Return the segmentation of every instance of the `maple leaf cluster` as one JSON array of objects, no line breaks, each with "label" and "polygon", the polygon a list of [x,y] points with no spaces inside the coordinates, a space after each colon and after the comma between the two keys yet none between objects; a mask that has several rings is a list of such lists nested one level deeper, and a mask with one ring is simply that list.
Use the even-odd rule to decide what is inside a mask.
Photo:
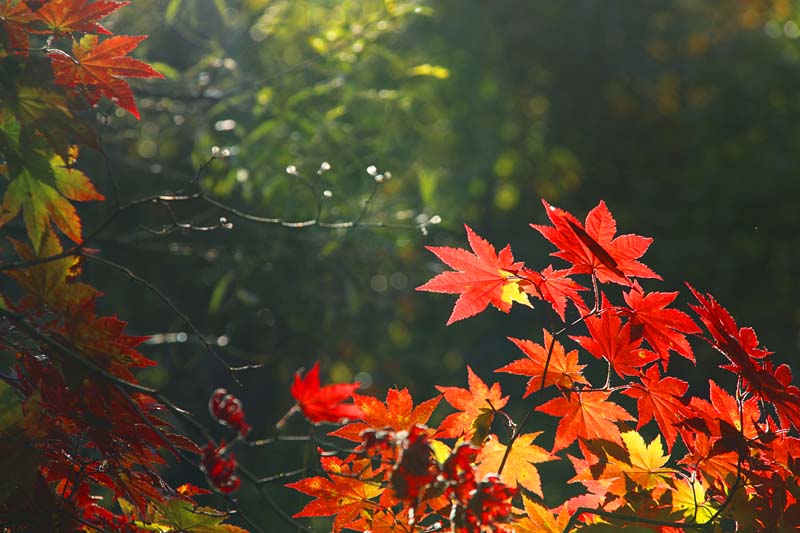
[{"label": "maple leaf cluster", "polygon": [[[139,119],[139,115],[132,89],[123,78],[159,78],[164,77],[148,64],[127,56],[147,36],[113,36],[98,21],[129,3],[101,0],[93,2],[86,0],[48,0],[37,5],[17,0],[3,0],[0,4],[0,24],[5,32],[9,52],[25,56],[29,54],[30,36],[47,35],[51,38],[72,40],[71,52],[49,47],[46,55],[51,59],[55,83],[74,89],[86,97],[91,105],[95,104],[104,96]],[[102,41],[100,35],[106,36]]]},{"label": "maple leaf cluster", "polygon": [[[796,479],[800,471],[800,394],[788,365],[776,365],[751,328],[740,327],[714,297],[689,288],[697,303],[690,306],[701,322],[674,306],[680,293],[644,289],[642,281],[662,279],[640,260],[653,240],[636,235],[617,235],[616,222],[603,201],[583,221],[543,201],[550,225],[531,225],[558,249],[552,255],[568,264],[536,270],[515,260],[509,245],[499,252],[466,225],[467,238],[472,251],[448,247],[428,248],[452,270],[437,275],[418,290],[460,294],[447,324],[471,317],[492,306],[508,314],[515,302],[529,307],[539,299],[563,324],[533,340],[509,338],[523,356],[497,367],[496,372],[523,376],[528,380],[522,397],[528,404],[526,417],[518,423],[504,410],[509,402],[497,382],[489,386],[468,366],[468,388],[437,386],[440,395],[415,406],[407,390],[390,389],[384,402],[343,385],[320,388],[316,373],[306,386],[296,380],[292,392],[309,421],[335,423],[342,408],[353,409],[348,418],[358,417],[328,434],[359,444],[340,458],[320,450],[323,475],[306,478],[287,486],[316,498],[294,516],[333,516],[333,530],[380,531],[524,532],[627,529],[668,533],[692,529],[719,530],[722,519],[738,524],[737,530],[772,532],[800,529],[800,493]],[[704,387],[671,374],[676,356],[696,364],[691,338],[705,341],[725,359],[717,364],[723,372]],[[536,465],[552,461],[568,462],[576,474],[567,481],[582,488],[577,495],[554,505]],[[430,420],[442,397],[455,410],[435,425]],[[555,433],[525,430],[531,425],[544,427],[542,415],[556,418]],[[605,371],[587,373],[593,366]]]},{"label": "maple leaf cluster", "polygon": [[[2,264],[0,350],[14,358],[11,366],[0,374],[0,531],[172,531],[235,532],[244,530],[224,523],[229,514],[196,505],[195,497],[212,492],[189,484],[173,489],[159,473],[168,460],[199,461],[213,488],[223,493],[236,487],[235,458],[224,449],[224,443],[205,453],[189,438],[176,432],[164,413],[171,408],[156,391],[137,382],[136,370],[157,364],[138,350],[147,337],[126,334],[126,323],[115,316],[103,316],[96,310],[101,291],[80,280],[84,250],[82,223],[73,202],[104,201],[89,178],[75,166],[81,149],[100,147],[90,126],[78,114],[105,97],[138,118],[133,92],[125,79],[162,77],[146,63],[127,56],[145,36],[113,36],[99,21],[128,2],[76,0],[0,0],[0,59],[20,65],[4,73],[23,72],[36,55],[49,61],[52,70],[30,68],[31,74],[4,81],[0,103],[0,174],[7,183],[0,207],[0,228],[21,215],[29,242],[10,239],[8,249],[19,257]],[[211,406],[214,417],[244,437],[249,430],[239,401],[223,392]],[[65,249],[57,231],[75,244]]]}]

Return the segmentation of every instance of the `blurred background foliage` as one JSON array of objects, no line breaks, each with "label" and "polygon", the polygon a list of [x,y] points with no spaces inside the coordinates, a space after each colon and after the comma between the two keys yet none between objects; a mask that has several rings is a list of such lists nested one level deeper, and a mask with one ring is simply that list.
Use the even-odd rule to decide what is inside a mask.
[{"label": "blurred background foliage", "polygon": [[[234,363],[264,363],[264,368],[243,375],[244,389],[237,389],[163,302],[116,274],[88,264],[90,280],[109,294],[103,305],[127,319],[138,333],[154,335],[147,354],[163,363],[145,379],[168,390],[199,414],[214,387],[226,386],[240,395],[260,436],[291,406],[287,385],[296,369],[321,359],[326,380],[361,380],[367,390],[382,397],[389,386],[409,387],[416,401],[434,396],[433,384],[464,385],[466,363],[491,382],[493,370],[517,356],[505,336],[539,338],[544,313],[513,310],[509,318],[496,311],[444,328],[454,298],[413,291],[440,268],[424,245],[465,245],[463,222],[499,246],[511,242],[518,258],[539,269],[549,264],[550,247],[527,226],[544,220],[540,197],[581,216],[604,198],[622,230],[656,238],[645,259],[667,282],[645,284],[649,290],[681,290],[683,280],[710,291],[784,360],[797,362],[800,321],[800,215],[796,152],[800,143],[800,5],[786,0],[551,1],[493,0],[139,0],[113,21],[116,32],[150,35],[139,54],[162,70],[168,80],[138,85],[141,123],[121,113],[98,117],[122,197],[182,187],[208,157],[213,146],[228,147],[231,157],[213,163],[201,181],[219,200],[253,214],[299,221],[316,217],[316,200],[288,165],[333,194],[323,202],[322,221],[356,219],[374,183],[368,165],[394,176],[380,185],[365,220],[414,225],[439,214],[444,222],[425,235],[412,229],[294,229],[235,221],[232,229],[204,233],[185,231],[156,236],[137,228],[157,230],[169,222],[162,209],[143,210],[119,223],[117,233],[103,244],[107,254],[163,289]],[[290,445],[257,451],[244,459],[260,474],[276,473],[302,462]],[[186,206],[175,215],[198,224],[214,223],[222,213]],[[288,491],[274,491],[289,511],[300,507]],[[503,380],[508,392],[521,393],[522,380]],[[698,380],[712,371],[700,356]],[[316,176],[323,161],[332,169]]]}]

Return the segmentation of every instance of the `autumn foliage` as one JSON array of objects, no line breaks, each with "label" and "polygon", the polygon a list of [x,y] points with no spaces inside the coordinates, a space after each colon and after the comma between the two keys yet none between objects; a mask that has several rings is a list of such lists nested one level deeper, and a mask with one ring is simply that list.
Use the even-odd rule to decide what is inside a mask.
[{"label": "autumn foliage", "polygon": [[[800,527],[800,485],[799,392],[787,365],[775,365],[750,328],[739,328],[728,312],[709,295],[688,287],[696,303],[688,305],[700,321],[675,306],[679,293],[644,290],[639,278],[662,279],[640,260],[653,239],[627,234],[617,235],[616,222],[604,202],[591,210],[584,221],[543,201],[551,225],[531,225],[557,248],[552,255],[568,263],[559,269],[551,264],[539,272],[516,262],[508,245],[499,252],[467,226],[469,250],[433,246],[430,250],[449,267],[418,290],[460,294],[448,323],[474,316],[491,305],[507,313],[515,302],[527,306],[540,299],[563,323],[531,339],[509,338],[522,355],[495,370],[525,377],[527,414],[517,422],[504,410],[510,400],[495,382],[490,386],[467,367],[468,388],[437,387],[453,410],[437,425],[430,422],[432,398],[415,408],[406,390],[389,390],[386,403],[354,394],[355,401],[364,411],[363,419],[329,433],[358,443],[355,449],[335,460],[326,454],[321,464],[327,476],[309,478],[287,485],[315,498],[295,516],[335,516],[333,531],[447,531],[477,533],[483,531],[553,532],[586,531],[793,531]],[[675,355],[696,363],[691,338],[710,344],[720,355],[719,372],[700,387],[669,373]],[[537,466],[554,460],[570,464],[575,495],[559,501],[549,497]],[[554,434],[540,429],[549,416],[557,422]]]},{"label": "autumn foliage", "polygon": [[[13,354],[13,363],[0,374],[0,531],[242,531],[224,523],[228,514],[197,506],[194,497],[210,491],[188,484],[173,489],[164,481],[159,470],[171,460],[200,464],[218,491],[231,490],[236,482],[234,458],[212,442],[203,450],[191,439],[175,431],[165,415],[169,407],[159,392],[139,384],[134,371],[157,364],[136,349],[146,338],[125,334],[126,323],[114,316],[99,316],[96,305],[100,291],[80,280],[83,262],[90,251],[84,248],[84,230],[74,202],[104,201],[89,177],[75,167],[81,148],[100,148],[97,138],[81,113],[104,98],[139,118],[134,96],[126,78],[156,78],[162,76],[148,65],[127,55],[146,37],[113,35],[99,21],[127,3],[103,1],[47,0],[40,2],[2,0],[0,10],[0,173],[6,181],[0,211],[0,228],[19,219],[29,242],[9,238],[2,246],[16,252],[17,259],[0,264],[3,278],[0,311],[4,326],[0,347],[5,354]],[[235,401],[223,395],[215,405],[215,417],[243,435],[248,431]],[[66,248],[58,232],[72,242]]]},{"label": "autumn foliage", "polygon": [[[83,261],[103,261],[90,247],[74,202],[105,201],[105,197],[75,165],[82,149],[100,149],[100,142],[80,114],[104,99],[139,118],[134,95],[126,79],[161,77],[150,65],[129,56],[145,36],[112,35],[99,21],[126,3],[80,0],[0,1],[0,60],[13,77],[0,79],[0,172],[6,181],[0,213],[0,227],[21,219],[28,240],[8,239],[17,259],[0,264],[4,280],[14,285],[0,294],[0,316],[7,325],[0,346],[14,361],[0,376],[0,531],[243,531],[226,523],[231,513],[200,506],[197,500],[212,492],[227,498],[234,510],[242,487],[265,484],[237,461],[237,447],[268,445],[280,439],[290,417],[301,414],[308,422],[316,453],[313,468],[277,476],[301,475],[286,486],[310,498],[286,523],[298,529],[305,517],[332,517],[332,531],[479,533],[485,531],[531,532],[608,531],[794,531],[800,528],[800,393],[788,365],[776,363],[751,328],[741,327],[714,297],[688,285],[692,303],[682,310],[678,293],[648,289],[662,278],[641,261],[653,239],[619,232],[609,208],[601,201],[583,220],[543,201],[549,224],[531,224],[555,249],[556,263],[537,270],[514,258],[509,245],[499,250],[465,225],[469,248],[429,247],[448,268],[417,289],[458,295],[447,325],[472,317],[491,307],[507,313],[516,307],[544,306],[553,316],[547,327],[531,329],[530,339],[510,338],[509,353],[498,359],[495,371],[519,380],[525,391],[518,397],[505,396],[499,384],[466,368],[466,387],[438,386],[430,398],[415,401],[407,389],[389,389],[383,399],[359,392],[359,383],[323,384],[318,363],[296,375],[284,394],[295,402],[268,439],[256,439],[239,397],[221,388],[209,394],[209,416],[229,435],[217,442],[206,427],[159,392],[138,383],[135,370],[157,364],[138,351],[145,338],[126,334],[126,322],[96,312],[100,291],[80,279]],[[171,488],[160,471],[172,460],[194,465],[205,477],[208,489],[189,484]],[[674,368],[696,363],[698,342],[712,347],[717,360],[701,362],[716,372],[703,384],[678,375]],[[571,470],[569,497],[541,477],[539,464],[557,462]],[[191,439],[174,428],[176,418],[197,432]],[[506,408],[522,404],[525,416],[515,421]]]}]

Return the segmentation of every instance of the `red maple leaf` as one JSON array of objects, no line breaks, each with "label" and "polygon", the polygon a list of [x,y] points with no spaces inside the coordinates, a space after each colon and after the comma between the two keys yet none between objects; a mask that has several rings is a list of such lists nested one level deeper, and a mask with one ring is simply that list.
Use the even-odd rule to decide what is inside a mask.
[{"label": "red maple leaf", "polygon": [[629,286],[631,277],[662,279],[661,277],[637,260],[646,252],[653,239],[631,234],[614,237],[616,233],[616,223],[603,200],[588,213],[584,226],[571,214],[553,206],[542,200],[549,218],[554,226],[530,225],[559,249],[550,255],[569,261],[573,266],[570,272],[574,274],[588,274],[595,273],[600,282],[613,282]]},{"label": "red maple leaf", "polygon": [[344,419],[357,419],[362,417],[362,411],[357,405],[343,403],[352,396],[355,390],[361,385],[357,382],[350,384],[339,384],[320,386],[319,371],[319,362],[316,362],[310,371],[302,379],[298,371],[289,390],[306,418],[313,423],[326,422],[338,422]]},{"label": "red maple leaf", "polygon": [[585,323],[589,332],[590,336],[571,336],[570,338],[578,343],[595,357],[607,360],[612,369],[621,377],[638,375],[640,368],[657,359],[658,354],[640,347],[642,340],[641,336],[633,338],[631,334],[631,326],[629,322],[623,325],[621,318],[604,302],[600,316],[593,315],[586,318]]},{"label": "red maple leaf", "polygon": [[558,314],[562,321],[565,321],[565,314],[568,300],[572,302],[580,312],[584,313],[588,310],[578,291],[588,290],[569,277],[570,269],[554,270],[553,265],[549,265],[540,272],[524,268],[520,271],[519,276],[525,278],[530,284],[522,284],[525,292],[550,303],[554,311]]},{"label": "red maple leaf", "polygon": [[608,400],[611,392],[601,391],[571,391],[564,397],[558,397],[539,406],[535,410],[561,418],[557,428],[552,454],[572,444],[577,438],[590,439],[604,439],[622,445],[621,433],[615,421],[631,421],[635,420],[627,411],[617,404]]},{"label": "red maple leaf", "polygon": [[95,105],[103,95],[122,108],[128,111],[138,119],[139,115],[132,89],[122,77],[149,78],[164,78],[146,63],[127,56],[147,36],[114,36],[99,42],[97,35],[85,35],[78,41],[73,41],[73,56],[59,50],[52,51],[47,55],[51,58],[55,82],[62,86],[84,88],[90,104]]},{"label": "red maple leaf", "polygon": [[785,364],[774,367],[769,358],[771,352],[759,347],[757,336],[752,328],[745,327],[739,328],[730,314],[709,294],[703,295],[690,286],[689,287],[700,305],[691,305],[713,337],[708,341],[731,362],[721,367],[731,371],[740,376],[745,387],[759,398],[773,404],[782,427],[789,423],[800,429],[800,388],[793,385],[791,369]]},{"label": "red maple leaf", "polygon": [[[530,376],[524,396],[526,397],[541,388],[555,385],[562,389],[571,389],[576,383],[589,384],[583,375],[584,365],[578,364],[578,353],[576,349],[566,353],[561,343],[553,339],[551,334],[545,329],[544,334],[544,344],[538,344],[532,341],[508,337],[528,358],[515,360],[495,371],[527,376]],[[542,381],[542,375],[547,367],[544,383]]]},{"label": "red maple leaf", "polygon": [[[27,292],[18,305],[23,309],[44,307],[66,314],[71,310],[97,297],[100,293],[89,285],[75,280],[81,273],[81,257],[68,256],[63,258],[17,270],[10,270],[5,273],[17,282]],[[54,232],[48,230],[43,234],[38,254],[25,244],[11,239],[12,244],[22,261],[31,261],[41,257],[56,256],[64,251]]]},{"label": "red maple leaf", "polygon": [[520,262],[515,262],[509,245],[497,254],[494,247],[488,242],[473,232],[469,226],[465,225],[469,243],[474,253],[459,248],[443,247],[426,247],[441,260],[456,271],[442,272],[417,289],[432,292],[461,294],[456,303],[447,324],[478,314],[491,304],[500,310],[508,313],[514,301],[530,306],[526,295],[521,289],[520,280],[516,275],[524,265]]},{"label": "red maple leaf", "polygon": [[80,306],[73,308],[69,318],[58,331],[83,355],[111,373],[127,380],[133,380],[134,376],[129,369],[153,366],[157,363],[138,352],[135,348],[149,337],[133,336],[124,334],[127,323],[113,316],[97,316],[95,310],[96,297]]},{"label": "red maple leaf", "polygon": [[8,38],[8,43],[11,49],[16,49],[22,55],[27,55],[29,45],[28,32],[30,31],[29,27],[34,18],[34,14],[23,0],[5,0],[0,3],[0,24],[4,29]]},{"label": "red maple leaf", "polygon": [[110,32],[100,25],[97,21],[107,15],[128,4],[130,2],[112,2],[104,0],[98,0],[90,3],[86,0],[49,0],[34,13],[36,19],[42,21],[52,33],[58,36],[76,32],[110,35]]},{"label": "red maple leaf", "polygon": [[425,425],[442,398],[436,397],[421,403],[414,408],[413,399],[406,388],[401,390],[393,389],[388,389],[385,403],[371,396],[353,395],[355,405],[362,410],[360,418],[364,421],[347,425],[329,434],[357,442],[362,441],[361,432],[371,428],[390,428],[395,431],[407,431],[416,425]]},{"label": "red maple leaf", "polygon": [[713,381],[709,379],[709,400],[694,396],[685,408],[686,418],[680,425],[680,433],[689,453],[679,461],[694,469],[699,468],[707,479],[722,482],[730,475],[736,475],[739,452],[750,455],[745,440],[754,446],[758,445],[759,428],[757,423],[762,417],[759,399],[753,396],[743,399],[741,403]]},{"label": "red maple leaf", "polygon": [[628,308],[622,308],[620,312],[630,318],[631,330],[634,337],[641,336],[660,356],[664,369],[668,367],[670,349],[694,363],[694,354],[685,334],[693,334],[702,332],[696,323],[685,313],[679,310],[665,308],[677,298],[678,292],[663,293],[659,292],[646,293],[635,281],[631,290],[623,295]]},{"label": "red maple leaf", "polygon": [[635,384],[622,393],[637,399],[637,407],[639,415],[637,426],[637,430],[654,418],[667,442],[668,449],[671,450],[678,433],[676,424],[686,417],[686,408],[680,398],[688,391],[688,384],[684,381],[674,377],[661,377],[657,365],[652,365],[640,378],[641,384]]},{"label": "red maple leaf", "polygon": [[[468,379],[469,389],[450,387],[436,386],[437,390],[442,393],[445,399],[449,404],[460,412],[448,415],[441,423],[436,436],[442,438],[457,438],[463,435],[468,440],[475,431],[475,423],[483,415],[503,408],[508,403],[508,396],[503,397],[499,383],[494,383],[490,389],[474,372],[468,365]],[[490,420],[484,425],[492,425]]]}]

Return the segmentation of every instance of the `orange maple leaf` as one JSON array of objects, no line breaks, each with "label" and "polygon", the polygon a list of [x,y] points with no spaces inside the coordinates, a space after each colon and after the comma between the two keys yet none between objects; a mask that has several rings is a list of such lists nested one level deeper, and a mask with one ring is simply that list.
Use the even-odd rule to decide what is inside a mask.
[{"label": "orange maple leaf", "polygon": [[539,406],[535,410],[561,418],[556,431],[553,453],[565,448],[579,438],[588,439],[605,439],[622,445],[620,430],[614,422],[621,421],[631,421],[635,420],[627,411],[617,404],[608,400],[612,392],[600,391],[572,391],[567,393],[566,397],[558,397]]},{"label": "orange maple leaf", "polygon": [[401,390],[393,389],[388,389],[385,404],[375,397],[353,394],[354,403],[363,413],[361,417],[363,421],[346,425],[329,434],[357,442],[362,441],[361,432],[366,429],[373,428],[390,428],[396,431],[406,431],[416,424],[425,425],[442,398],[436,397],[421,403],[414,408],[413,399],[406,388]]},{"label": "orange maple leaf", "polygon": [[[436,386],[437,390],[442,393],[445,399],[449,404],[460,412],[448,415],[439,426],[436,436],[440,438],[457,438],[464,435],[467,440],[475,433],[475,425],[477,420],[488,413],[492,415],[494,410],[502,409],[508,403],[508,396],[503,397],[499,383],[494,383],[490,389],[473,371],[468,365],[468,379],[469,389],[450,387]],[[491,426],[491,419],[486,423],[481,426]]]},{"label": "orange maple leaf", "polygon": [[336,515],[333,525],[333,532],[337,532],[352,525],[364,509],[374,509],[377,503],[369,501],[379,496],[384,490],[378,480],[373,480],[373,474],[369,459],[353,460],[352,456],[343,460],[333,456],[322,456],[320,461],[329,478],[316,476],[285,485],[315,498],[293,517],[307,517]]},{"label": "orange maple leaf", "polygon": [[47,55],[51,58],[55,82],[60,85],[83,88],[90,104],[94,105],[104,96],[139,119],[139,115],[132,89],[122,77],[149,78],[163,78],[163,76],[147,64],[126,55],[147,37],[145,36],[114,36],[99,42],[97,35],[84,35],[79,41],[73,40],[72,56],[60,50],[53,50]]},{"label": "orange maple leaf", "polygon": [[571,515],[566,503],[561,505],[558,509],[549,510],[542,505],[531,500],[523,495],[523,504],[526,516],[514,522],[513,525],[515,533],[563,533],[570,519]]},{"label": "orange maple leaf", "polygon": [[[63,258],[17,270],[10,270],[5,273],[17,282],[27,293],[20,302],[21,308],[36,307],[45,307],[63,313],[73,310],[100,295],[99,291],[87,284],[74,281],[81,273],[80,258],[75,256],[68,256]],[[51,231],[46,231],[43,235],[38,255],[25,244],[12,239],[12,243],[22,261],[30,261],[40,257],[48,257],[62,253],[63,249],[56,235]]]},{"label": "orange maple leaf", "polygon": [[[578,364],[578,353],[576,349],[566,353],[561,343],[553,339],[551,334],[545,328],[544,333],[544,346],[529,340],[509,338],[527,357],[526,359],[518,359],[495,371],[527,376],[531,376],[523,397],[527,396],[541,388],[553,385],[563,389],[570,389],[576,384],[588,384],[582,373],[585,366]],[[545,370],[547,366],[546,375],[542,386],[542,376]],[[548,361],[548,351],[552,342],[552,350]]]}]

